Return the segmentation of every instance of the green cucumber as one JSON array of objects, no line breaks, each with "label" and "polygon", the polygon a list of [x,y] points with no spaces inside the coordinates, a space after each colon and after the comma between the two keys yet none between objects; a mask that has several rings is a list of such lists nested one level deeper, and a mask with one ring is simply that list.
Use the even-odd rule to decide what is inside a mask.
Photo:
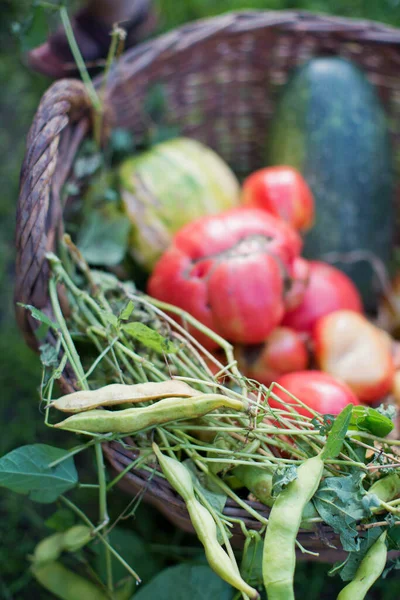
[{"label": "green cucumber", "polygon": [[379,287],[372,264],[363,260],[355,262],[328,257],[333,253],[346,254],[348,259],[358,257],[376,257],[388,270],[392,252],[395,222],[393,160],[386,118],[375,91],[362,72],[349,61],[336,57],[314,58],[295,71],[285,87],[273,121],[269,141],[269,163],[273,165],[286,164],[298,169],[304,176],[314,194],[316,209],[316,224],[306,236],[304,254],[307,258],[328,260],[346,272],[353,280],[361,292],[366,309],[375,309]]}]

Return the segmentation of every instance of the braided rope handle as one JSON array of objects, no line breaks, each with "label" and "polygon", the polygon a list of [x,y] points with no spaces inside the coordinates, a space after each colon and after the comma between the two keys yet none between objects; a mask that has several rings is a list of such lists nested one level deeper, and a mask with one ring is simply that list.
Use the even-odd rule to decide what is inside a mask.
[{"label": "braided rope handle", "polygon": [[[91,103],[82,81],[65,79],[56,82],[47,91],[42,98],[27,138],[27,148],[21,171],[16,230],[16,268],[15,301],[45,309],[47,304],[49,268],[46,259],[46,253],[54,250],[57,231],[62,222],[62,210],[59,191],[67,175],[66,165],[59,161],[61,134],[71,124],[83,119],[87,131],[91,114]],[[37,343],[33,333],[35,325],[24,308],[16,306],[16,314],[18,323],[30,347],[37,348]]]}]

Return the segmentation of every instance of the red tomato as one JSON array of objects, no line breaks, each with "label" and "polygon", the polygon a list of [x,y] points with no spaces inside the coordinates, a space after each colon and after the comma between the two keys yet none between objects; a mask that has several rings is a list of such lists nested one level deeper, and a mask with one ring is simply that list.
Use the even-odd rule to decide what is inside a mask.
[{"label": "red tomato", "polygon": [[156,265],[148,285],[148,291],[152,296],[182,308],[223,337],[237,343],[259,343],[265,340],[283,318],[285,301],[285,281],[291,275],[293,262],[300,252],[302,244],[300,237],[290,226],[261,210],[240,208],[216,215],[205,217],[192,222],[180,230],[170,247]]},{"label": "red tomato", "polygon": [[298,307],[286,313],[282,323],[284,325],[299,331],[311,332],[317,319],[334,311],[344,309],[362,313],[363,309],[361,297],[357,289],[348,276],[338,269],[326,263],[318,261],[309,261],[310,271],[309,282],[302,301]]},{"label": "red tomato", "polygon": [[282,375],[289,372],[302,370],[307,368],[308,360],[308,353],[306,345],[304,341],[297,332],[288,328],[278,327],[270,335],[263,345],[255,347],[247,346],[241,347],[236,349],[236,356],[238,361],[239,367],[245,376],[268,386]]},{"label": "red tomato", "polygon": [[244,181],[243,186],[242,200],[244,205],[263,209],[287,222],[296,229],[305,231],[312,226],[314,219],[314,200],[310,189],[301,174],[293,168],[286,166],[275,166],[261,169],[253,173]]},{"label": "red tomato", "polygon": [[[340,413],[342,409],[349,404],[358,405],[359,401],[350,388],[344,383],[330,375],[319,371],[310,370],[308,371],[299,371],[284,375],[278,379],[277,383],[290,393],[312,409],[322,414],[331,414],[336,415]],[[287,403],[292,405],[299,414],[309,417],[313,416],[311,412],[299,405],[286,393],[274,386],[274,393]],[[284,405],[271,398],[269,402],[272,408],[284,408]]]},{"label": "red tomato", "polygon": [[286,311],[293,310],[301,304],[303,300],[309,283],[310,275],[310,262],[299,256],[293,263],[291,286],[285,298]]},{"label": "red tomato", "polygon": [[391,342],[386,333],[372,324],[363,316],[352,311],[341,310],[334,312],[319,319],[315,325],[313,335],[315,350],[315,354],[319,367],[324,371],[342,380],[350,387],[360,400],[366,403],[374,403],[389,393],[392,387],[395,370]]}]

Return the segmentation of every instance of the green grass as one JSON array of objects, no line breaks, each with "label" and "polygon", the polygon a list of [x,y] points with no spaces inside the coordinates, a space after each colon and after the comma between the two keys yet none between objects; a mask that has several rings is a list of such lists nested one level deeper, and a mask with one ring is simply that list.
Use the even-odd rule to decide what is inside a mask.
[{"label": "green grass", "polygon": [[[31,0],[2,0],[0,34],[0,79],[3,83],[0,98],[0,144],[1,152],[0,175],[1,194],[0,199],[0,385],[1,392],[0,419],[1,424],[0,455],[24,444],[51,440],[51,436],[44,426],[39,409],[37,389],[40,381],[39,361],[25,345],[14,323],[13,294],[14,228],[19,172],[24,151],[26,135],[41,96],[49,83],[46,78],[30,73],[22,63],[18,45],[9,32],[12,23],[21,21],[28,15],[32,5]],[[52,509],[31,503],[23,497],[8,493],[0,493],[0,598],[11,600],[39,597],[44,600],[48,596],[33,585],[29,577],[27,557],[36,543],[47,532],[42,522]],[[217,0],[159,0],[160,12],[160,30],[167,30],[188,21],[232,10],[261,9],[304,9],[348,16],[375,19],[400,26],[400,0]],[[326,580],[325,569],[313,564],[301,564],[296,577],[301,596],[311,600],[334,598],[337,592],[337,580]],[[380,583],[372,597],[384,600],[393,600],[398,597],[394,580]]]}]

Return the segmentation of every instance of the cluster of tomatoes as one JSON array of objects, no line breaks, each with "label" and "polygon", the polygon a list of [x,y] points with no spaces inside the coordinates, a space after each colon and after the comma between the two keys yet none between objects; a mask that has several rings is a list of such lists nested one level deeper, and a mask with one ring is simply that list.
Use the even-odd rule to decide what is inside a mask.
[{"label": "cluster of tomatoes", "polygon": [[[246,376],[267,385],[275,381],[310,407],[322,413],[338,414],[347,403],[377,404],[392,390],[395,372],[392,340],[387,333],[373,325],[364,315],[361,297],[353,282],[341,271],[322,261],[307,261],[301,255],[303,243],[301,235],[311,227],[314,221],[314,201],[310,190],[300,174],[290,167],[271,167],[255,172],[245,180],[242,190],[242,206],[219,214],[201,218],[183,227],[156,265],[148,283],[148,292],[154,297],[182,308],[212,330],[234,344],[240,368]],[[193,329],[192,333],[211,351],[217,346],[210,338]]]}]

